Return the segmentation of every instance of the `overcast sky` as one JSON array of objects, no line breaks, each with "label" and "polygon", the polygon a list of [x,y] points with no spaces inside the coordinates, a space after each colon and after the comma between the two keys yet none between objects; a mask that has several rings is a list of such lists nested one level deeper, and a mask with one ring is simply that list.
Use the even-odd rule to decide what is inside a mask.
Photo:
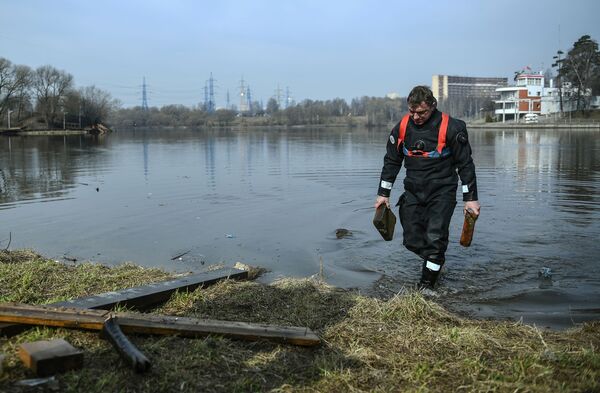
[{"label": "overcast sky", "polygon": [[502,77],[512,78],[513,72],[527,65],[537,71],[549,68],[558,49],[568,50],[580,36],[587,34],[600,41],[600,0],[493,1],[475,0],[386,1],[320,0],[311,1],[275,0],[164,0],[102,0],[0,0],[0,57],[35,68],[48,64],[72,74],[77,87],[94,85],[109,92],[127,107],[141,104],[142,78],[146,78],[149,106],[173,104],[196,105],[204,100],[204,86],[212,71],[215,80],[216,104],[224,107],[228,90],[233,104],[239,104],[238,91],[242,77],[250,86],[254,99],[267,102],[279,86],[283,93],[287,87],[295,100],[343,98],[347,100],[362,96],[383,96],[393,91],[405,96],[414,84],[431,84],[431,74]]}]

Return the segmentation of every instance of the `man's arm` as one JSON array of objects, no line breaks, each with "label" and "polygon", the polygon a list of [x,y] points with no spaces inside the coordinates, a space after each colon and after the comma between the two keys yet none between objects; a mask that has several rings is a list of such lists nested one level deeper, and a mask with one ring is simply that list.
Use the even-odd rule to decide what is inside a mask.
[{"label": "man's arm", "polygon": [[384,158],[384,164],[381,172],[380,181],[378,189],[378,195],[375,204],[376,208],[384,203],[390,208],[389,198],[393,184],[401,168],[404,156],[401,147],[399,150],[397,143],[398,141],[399,125],[398,123],[392,130],[388,139],[386,147],[386,154]]},{"label": "man's arm", "polygon": [[459,176],[461,180],[464,205],[464,211],[471,210],[478,216],[480,212],[480,204],[478,200],[477,183],[476,179],[475,166],[472,157],[472,152],[465,123],[459,120],[453,119],[455,121],[456,133],[450,136],[449,144],[453,155],[453,159]]}]

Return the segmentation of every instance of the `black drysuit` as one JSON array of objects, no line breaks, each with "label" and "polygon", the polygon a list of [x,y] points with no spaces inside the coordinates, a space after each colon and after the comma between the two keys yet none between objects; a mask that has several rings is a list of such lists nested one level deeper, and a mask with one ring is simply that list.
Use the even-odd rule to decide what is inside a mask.
[{"label": "black drysuit", "polygon": [[[445,253],[448,245],[449,225],[456,203],[456,194],[459,175],[461,180],[464,201],[474,201],[478,200],[475,169],[471,154],[465,122],[449,117],[445,143],[447,148],[441,156],[427,157],[419,154],[423,152],[434,152],[438,145],[438,134],[443,114],[436,109],[427,122],[420,126],[416,125],[410,117],[408,121],[403,143],[398,144],[400,123],[393,128],[387,143],[387,152],[384,158],[384,165],[382,170],[378,195],[388,197],[392,187],[404,161],[406,172],[404,180],[404,192],[398,202],[400,219],[403,228],[404,246],[425,260],[441,265],[445,262]],[[406,155],[407,150],[417,154]]]}]

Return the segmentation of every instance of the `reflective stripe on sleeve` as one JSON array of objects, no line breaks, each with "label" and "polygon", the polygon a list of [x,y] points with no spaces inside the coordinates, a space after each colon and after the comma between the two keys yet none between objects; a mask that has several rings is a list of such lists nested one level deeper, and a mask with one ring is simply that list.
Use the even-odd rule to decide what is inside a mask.
[{"label": "reflective stripe on sleeve", "polygon": [[382,180],[381,181],[381,187],[385,189],[390,190],[392,189],[393,183]]}]

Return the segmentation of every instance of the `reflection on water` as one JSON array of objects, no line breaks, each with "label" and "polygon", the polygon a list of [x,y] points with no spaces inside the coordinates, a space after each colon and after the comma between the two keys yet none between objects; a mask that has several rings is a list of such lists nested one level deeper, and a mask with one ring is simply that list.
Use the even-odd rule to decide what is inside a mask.
[{"label": "reflection on water", "polygon": [[[58,259],[65,257],[114,263],[128,260],[179,271],[205,269],[209,264],[243,262],[269,268],[265,282],[281,276],[305,277],[318,273],[322,261],[327,280],[334,285],[393,293],[417,282],[420,262],[401,246],[401,229],[395,241],[384,243],[371,225],[374,198],[387,137],[386,130],[265,130],[242,132],[220,131],[126,131],[104,136],[0,137],[0,247],[11,233],[11,248],[30,247]],[[483,208],[472,247],[465,249],[457,245],[460,232],[460,203],[451,226],[451,242],[439,297],[452,308],[487,317],[523,319],[528,322],[559,327],[600,316],[600,272],[595,268],[600,249],[597,240],[600,236],[600,145],[597,132],[525,130],[501,131],[470,130]],[[352,235],[337,238],[336,228],[350,229]],[[538,276],[543,267],[552,272],[551,278]],[[397,199],[401,190],[395,189],[392,196]],[[180,260],[171,257],[187,252]]]}]

